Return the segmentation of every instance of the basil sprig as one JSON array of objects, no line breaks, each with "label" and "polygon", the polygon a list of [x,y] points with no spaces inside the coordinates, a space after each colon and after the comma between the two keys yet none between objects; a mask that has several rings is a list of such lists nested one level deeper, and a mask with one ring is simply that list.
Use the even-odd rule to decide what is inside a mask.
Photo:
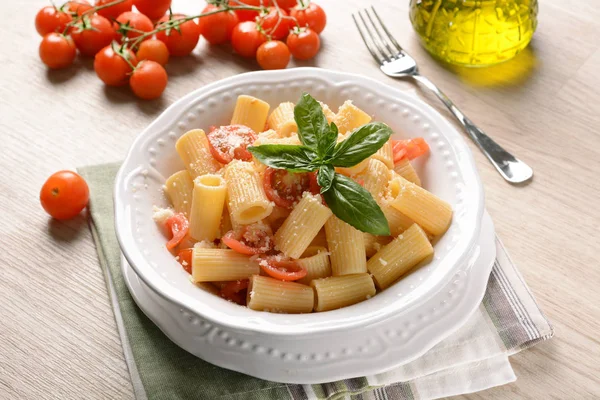
[{"label": "basil sprig", "polygon": [[285,169],[291,172],[310,172],[318,170],[317,180],[326,203],[337,217],[359,230],[376,235],[390,235],[387,219],[369,192],[353,180],[345,176],[335,172],[335,167],[352,167],[374,154],[388,141],[392,132],[386,124],[376,122],[363,125],[354,130],[344,141],[337,143],[338,129],[334,123],[329,124],[318,101],[305,92],[294,109],[294,116],[298,129],[298,137],[303,145],[264,145],[247,147],[249,151],[262,163],[275,169]]}]

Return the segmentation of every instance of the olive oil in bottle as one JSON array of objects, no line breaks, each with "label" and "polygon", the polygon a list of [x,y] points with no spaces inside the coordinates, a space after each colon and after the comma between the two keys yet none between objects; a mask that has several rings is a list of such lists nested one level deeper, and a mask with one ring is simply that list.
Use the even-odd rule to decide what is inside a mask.
[{"label": "olive oil in bottle", "polygon": [[528,45],[536,28],[537,22],[537,0],[484,0],[480,1],[462,0],[410,0],[410,19],[425,48],[434,56],[448,63],[466,66],[485,66],[500,63],[513,57]]}]

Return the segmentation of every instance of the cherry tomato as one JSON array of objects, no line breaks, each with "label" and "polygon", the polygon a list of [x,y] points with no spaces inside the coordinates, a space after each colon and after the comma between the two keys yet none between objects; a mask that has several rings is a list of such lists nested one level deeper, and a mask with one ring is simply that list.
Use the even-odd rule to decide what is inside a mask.
[{"label": "cherry tomato", "polygon": [[74,1],[69,1],[63,6],[63,10],[68,11],[71,13],[75,13],[75,14],[80,16],[92,8],[91,4],[86,0],[72,0]]},{"label": "cherry tomato", "polygon": [[132,69],[124,58],[125,56],[134,67],[138,62],[134,53],[128,49],[124,50],[121,54],[117,53],[118,49],[114,49],[112,45],[108,45],[98,52],[95,56],[94,65],[94,69],[97,75],[106,85],[113,86],[121,86],[126,85],[129,80],[129,76],[132,72]]},{"label": "cherry tomato", "polygon": [[287,39],[287,44],[291,53],[296,59],[303,60],[307,60],[313,58],[318,52],[320,48],[320,41],[319,37],[315,32],[308,28],[303,28],[298,32],[291,32]]},{"label": "cherry tomato", "polygon": [[63,220],[72,218],[79,214],[88,204],[89,196],[89,189],[87,183],[81,176],[74,172],[70,171],[59,171],[50,176],[42,187],[40,194],[40,200],[42,206],[46,212],[56,219]]},{"label": "cherry tomato", "polygon": [[414,138],[405,140],[398,140],[392,141],[392,146],[394,158],[394,162],[398,162],[405,157],[412,160],[420,156],[425,154],[429,151],[429,147],[425,140],[421,137]]},{"label": "cherry tomato", "polygon": [[277,2],[279,7],[289,12],[290,10],[291,9],[297,5],[297,0],[278,0]]},{"label": "cherry tomato", "polygon": [[189,230],[189,223],[187,219],[183,213],[178,213],[166,219],[165,225],[166,229],[172,233],[172,238],[168,241],[166,245],[167,249],[171,250],[184,240]]},{"label": "cherry tomato", "polygon": [[216,160],[223,164],[227,164],[234,159],[248,161],[252,159],[252,155],[247,149],[257,138],[256,133],[249,127],[242,125],[227,125],[211,130],[207,135],[208,140],[211,153]]},{"label": "cherry tomato", "polygon": [[303,192],[311,189],[310,177],[310,173],[292,173],[282,169],[275,169],[267,166],[264,173],[263,182],[265,192],[269,200],[273,201],[277,206],[287,208],[292,208],[294,204],[302,197]]},{"label": "cherry tomato", "polygon": [[115,32],[112,25],[109,20],[99,15],[96,14],[92,16],[83,16],[83,24],[77,26],[72,30],[71,34],[76,45],[81,54],[87,56],[92,56],[106,46],[109,45],[114,38]]},{"label": "cherry tomato", "polygon": [[267,35],[269,35],[272,39],[279,40],[284,39],[288,35],[289,31],[294,25],[292,20],[288,18],[288,13],[281,8],[278,13],[276,8],[271,8],[270,11],[259,19],[259,24]]},{"label": "cherry tomato", "polygon": [[[198,25],[200,34],[211,44],[215,45],[225,43],[231,40],[232,31],[239,21],[238,17],[233,11],[229,11],[210,15],[199,19]],[[214,5],[208,4],[201,13],[205,13],[217,10],[221,8]]]},{"label": "cherry tomato", "polygon": [[133,72],[130,78],[130,86],[136,96],[142,99],[149,100],[155,99],[161,96],[167,85],[168,81],[168,76],[166,70],[159,63],[148,60],[144,60],[139,63]]},{"label": "cherry tomato", "polygon": [[286,44],[280,41],[269,41],[262,44],[257,51],[257,60],[260,66],[265,70],[280,69],[284,69],[288,65],[290,58],[290,51]]},{"label": "cherry tomato", "polygon": [[[240,1],[244,5],[257,7],[266,6],[270,5],[271,1],[267,0],[233,0],[229,1],[229,6],[241,6]],[[234,12],[236,13],[240,22],[251,21],[255,21],[256,17],[258,17],[259,13],[258,11],[246,10],[235,10]]]},{"label": "cherry tomato", "polygon": [[[98,10],[97,13],[106,18],[110,20],[116,20],[118,16],[124,13],[132,10],[133,0],[126,0],[120,3]],[[116,0],[96,0],[95,5],[98,6],[102,6],[106,5],[115,1]]]},{"label": "cherry tomato", "polygon": [[246,305],[246,293],[243,292],[247,290],[249,284],[249,280],[245,279],[246,280],[240,280],[228,282],[221,288],[219,293],[221,297],[227,300],[232,301],[240,305]]},{"label": "cherry tomato", "polygon": [[273,257],[269,257],[259,262],[260,267],[266,274],[275,279],[286,281],[293,281],[301,279],[307,275],[307,270],[301,266],[296,260],[283,260],[285,259],[278,260],[279,256],[275,256]]},{"label": "cherry tomato", "polygon": [[[179,31],[175,29],[170,29],[168,35],[166,30],[161,31],[156,34],[156,38],[164,42],[169,50],[170,55],[175,56],[185,56],[190,54],[196,46],[199,40],[200,33],[197,25],[192,19],[179,25]],[[186,16],[182,14],[174,14],[171,18],[171,20],[177,20],[185,18]],[[160,19],[157,26],[160,26],[160,24],[169,21],[169,16],[165,16]]]},{"label": "cherry tomato", "polygon": [[305,8],[300,5],[297,6],[290,11],[290,15],[295,18],[297,22],[300,27],[308,27],[316,33],[319,34],[323,31],[326,25],[326,15],[324,11],[321,7],[316,4],[311,2]]},{"label": "cherry tomato", "polygon": [[233,250],[241,254],[248,255],[262,254],[272,250],[274,243],[272,232],[270,227],[262,223],[257,223],[245,226],[238,232],[232,230],[226,233],[221,239],[224,244]]},{"label": "cherry tomato", "polygon": [[76,48],[71,36],[65,36],[59,33],[53,32],[45,35],[39,47],[39,55],[41,59],[49,68],[56,69],[66,68],[72,64],[76,55]]},{"label": "cherry tomato", "polygon": [[150,39],[141,43],[137,52],[137,58],[139,61],[144,60],[149,60],[154,61],[162,65],[162,66],[166,65],[169,59],[169,52],[165,43],[159,40],[155,39]]},{"label": "cherry tomato", "polygon": [[133,0],[134,4],[138,10],[140,12],[148,17],[153,20],[157,20],[165,15],[171,6],[171,0]]},{"label": "cherry tomato", "polygon": [[65,29],[68,23],[72,21],[71,15],[65,12],[59,10],[53,6],[45,6],[37,14],[35,20],[35,26],[38,33],[42,36],[52,32],[58,32],[62,33]]},{"label": "cherry tomato", "polygon": [[266,36],[257,29],[257,24],[252,21],[247,21],[238,24],[234,29],[231,38],[233,49],[242,56],[247,57],[255,57],[258,47],[267,40]]},{"label": "cherry tomato", "polygon": [[[142,14],[131,11],[127,11],[119,15],[116,20],[120,24],[126,24],[130,27],[138,31],[149,32],[153,30],[154,26],[151,20],[146,16]],[[126,36],[131,39],[134,39],[138,37],[143,34],[141,32],[131,31],[127,31]]]},{"label": "cherry tomato", "polygon": [[193,249],[191,248],[186,248],[188,249],[183,249],[179,251],[177,260],[181,264],[185,271],[189,273],[190,275],[192,272],[192,259]]}]

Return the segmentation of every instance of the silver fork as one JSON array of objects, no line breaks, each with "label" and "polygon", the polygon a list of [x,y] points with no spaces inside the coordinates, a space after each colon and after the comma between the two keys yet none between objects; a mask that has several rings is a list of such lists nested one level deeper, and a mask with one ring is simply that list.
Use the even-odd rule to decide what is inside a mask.
[{"label": "silver fork", "polygon": [[477,145],[500,174],[510,183],[521,183],[530,179],[533,175],[533,170],[525,163],[513,156],[488,136],[460,111],[446,95],[434,84],[427,78],[419,74],[417,63],[397,42],[391,34],[373,7],[371,5],[371,12],[367,9],[362,10],[357,13],[362,23],[362,28],[355,14],[351,15],[364,43],[375,60],[380,66],[381,71],[390,77],[397,78],[411,77],[432,91],[446,106],[463,126],[470,137]]}]

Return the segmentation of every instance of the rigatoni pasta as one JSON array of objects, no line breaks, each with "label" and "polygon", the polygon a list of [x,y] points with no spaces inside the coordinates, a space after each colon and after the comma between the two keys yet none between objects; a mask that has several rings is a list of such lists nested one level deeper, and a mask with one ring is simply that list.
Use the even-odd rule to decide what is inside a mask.
[{"label": "rigatoni pasta", "polygon": [[[366,300],[389,287],[413,268],[431,257],[434,251],[429,239],[446,231],[453,217],[450,205],[421,187],[421,180],[409,161],[429,149],[424,139],[390,140],[351,163],[345,162],[346,168],[335,167],[336,177],[346,188],[337,185],[332,204],[332,192],[327,192],[317,168],[325,168],[320,163],[333,155],[323,155],[313,145],[303,123],[299,128],[294,119],[294,103],[288,102],[277,105],[269,116],[270,104],[254,97],[242,95],[238,99],[229,125],[209,128],[207,135],[200,128],[187,132],[174,145],[186,168],[165,180],[164,192],[172,208],[155,208],[154,220],[171,234],[167,246],[197,286],[257,312],[298,313],[322,312],[352,305]],[[321,110],[328,122],[338,125],[338,143],[348,138],[352,131],[371,121],[371,117],[347,100],[335,115],[327,105],[303,98],[303,106],[316,113]],[[340,212],[339,206],[348,202],[353,195],[368,203],[371,214],[362,211],[356,199],[350,212]],[[366,228],[357,219],[371,216],[377,229]],[[375,203],[389,224],[389,235],[380,214],[373,218]],[[286,165],[299,159],[304,161],[299,167]],[[293,149],[286,159],[280,149]],[[300,148],[299,134],[305,139],[305,146]],[[380,236],[358,230],[354,226],[361,227]]]}]

